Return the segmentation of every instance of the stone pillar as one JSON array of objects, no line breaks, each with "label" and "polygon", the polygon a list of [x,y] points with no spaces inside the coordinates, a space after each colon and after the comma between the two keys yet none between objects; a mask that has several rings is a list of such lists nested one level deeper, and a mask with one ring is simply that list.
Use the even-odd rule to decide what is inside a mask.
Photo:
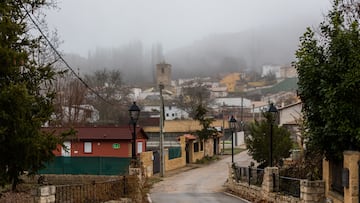
[{"label": "stone pillar", "polygon": [[330,186],[330,179],[331,181],[330,172],[330,166],[329,161],[328,161],[325,159],[323,159],[322,164],[322,178],[325,183],[325,196],[327,197],[329,196]]},{"label": "stone pillar", "polygon": [[325,200],[325,181],[321,180],[313,181],[305,180],[301,180],[300,183],[300,199],[301,199],[303,203],[311,203],[324,202]]},{"label": "stone pillar", "polygon": [[276,167],[266,167],[264,171],[264,174],[262,186],[263,191],[268,192],[275,192],[279,191],[279,169]]},{"label": "stone pillar", "polygon": [[344,154],[344,158],[343,167],[349,170],[349,187],[344,187],[344,203],[358,203],[359,201],[359,171],[358,162],[360,159],[360,152],[356,151],[346,151],[342,154]]},{"label": "stone pillar", "polygon": [[229,184],[233,184],[235,180],[234,179],[234,170],[233,165],[232,163],[228,163],[228,182]]},{"label": "stone pillar", "polygon": [[35,196],[34,200],[36,200],[33,202],[40,203],[55,203],[55,199],[56,187],[54,186],[40,186],[35,192],[33,195]]},{"label": "stone pillar", "polygon": [[129,175],[133,175],[137,176],[140,181],[142,178],[142,172],[140,167],[129,167]]}]

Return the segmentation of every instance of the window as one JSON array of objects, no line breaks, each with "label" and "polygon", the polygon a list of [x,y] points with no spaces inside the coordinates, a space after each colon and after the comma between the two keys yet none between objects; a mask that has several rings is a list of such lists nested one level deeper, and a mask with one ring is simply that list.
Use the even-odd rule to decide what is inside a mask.
[{"label": "window", "polygon": [[166,117],[169,117],[169,113],[166,113]]},{"label": "window", "polygon": [[92,153],[92,142],[84,142],[84,153]]},{"label": "window", "polygon": [[70,141],[66,141],[63,143],[64,147],[63,146],[61,152],[62,156],[68,157],[71,156],[71,143]]},{"label": "window", "polygon": [[197,142],[195,143],[194,144],[194,152],[199,152],[199,143]]},{"label": "window", "polygon": [[161,68],[161,72],[163,75],[165,71],[163,67]]},{"label": "window", "polygon": [[204,149],[204,143],[202,141],[200,144],[200,151],[203,151]]},{"label": "window", "polygon": [[176,114],[172,113],[172,117],[176,116],[174,115]]}]

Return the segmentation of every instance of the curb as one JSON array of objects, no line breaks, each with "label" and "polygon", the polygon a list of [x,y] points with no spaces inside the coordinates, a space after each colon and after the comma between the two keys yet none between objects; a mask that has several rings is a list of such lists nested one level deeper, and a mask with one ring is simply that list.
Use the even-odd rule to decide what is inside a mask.
[{"label": "curb", "polygon": [[253,203],[249,201],[240,197],[227,192],[222,192],[227,195],[241,200],[247,203]]}]

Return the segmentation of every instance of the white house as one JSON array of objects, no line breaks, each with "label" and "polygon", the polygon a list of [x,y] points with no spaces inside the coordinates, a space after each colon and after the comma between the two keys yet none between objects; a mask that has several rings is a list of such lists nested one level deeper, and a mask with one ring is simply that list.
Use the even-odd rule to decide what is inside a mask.
[{"label": "white house", "polygon": [[245,98],[237,97],[232,98],[228,97],[224,97],[226,98],[218,98],[214,99],[214,106],[220,107],[222,106],[239,107],[247,108],[251,108],[251,100]]},{"label": "white house", "polygon": [[262,66],[262,77],[263,77],[268,74],[270,73],[274,73],[276,77],[276,78],[280,78],[281,76],[280,72],[281,66],[275,65],[277,66],[271,65],[266,65]]},{"label": "white house", "polygon": [[[189,114],[183,110],[178,108],[179,107],[169,105],[165,105],[164,108],[165,120],[170,120],[183,119],[187,119],[189,118]],[[160,106],[146,105],[142,108],[143,113],[144,112],[160,112]],[[156,117],[158,117],[161,115],[157,114],[156,113]]]},{"label": "white house", "polygon": [[303,144],[301,141],[301,133],[299,129],[299,122],[303,116],[301,111],[302,109],[302,102],[298,102],[293,104],[278,108],[279,116],[279,125],[284,127],[288,129],[291,133],[293,141],[300,143],[298,144]]},{"label": "white house", "polygon": [[82,122],[93,123],[99,120],[100,116],[99,115],[99,111],[96,109],[91,105],[74,105],[70,107],[64,106],[62,108],[62,120],[65,122],[71,121],[74,122]]}]

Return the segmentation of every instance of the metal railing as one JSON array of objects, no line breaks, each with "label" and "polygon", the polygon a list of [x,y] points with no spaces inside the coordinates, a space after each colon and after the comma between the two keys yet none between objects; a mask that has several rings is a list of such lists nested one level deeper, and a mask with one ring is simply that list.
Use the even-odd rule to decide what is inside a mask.
[{"label": "metal railing", "polygon": [[[243,182],[247,183],[251,185],[261,186],[263,181],[264,173],[264,169],[255,168],[251,167],[242,167],[234,165],[233,168],[234,178],[236,182]],[[279,181],[278,184],[280,192],[284,193],[284,194],[293,196],[294,197],[300,197],[300,183],[301,179],[283,176],[278,176],[278,178],[275,177],[275,174],[273,174],[273,183],[274,187],[277,184],[276,181]]]},{"label": "metal railing", "polygon": [[250,185],[262,186],[261,185],[263,181],[264,171],[264,169],[255,168],[249,167],[242,167],[234,165],[234,176],[236,181],[239,182],[246,182]]},{"label": "metal railing", "polygon": [[302,179],[287,177],[283,176],[279,176],[279,188],[280,192],[282,192],[288,195],[290,195],[296,197],[300,197],[300,180]]},{"label": "metal railing", "polygon": [[95,203],[107,201],[112,200],[117,200],[121,198],[121,197],[125,197],[128,193],[127,188],[127,179],[124,175],[123,179],[111,181],[96,183],[95,182],[91,183],[71,185],[64,185],[56,186],[56,190],[55,201],[59,203],[62,202],[81,203],[85,202],[90,203]]}]

